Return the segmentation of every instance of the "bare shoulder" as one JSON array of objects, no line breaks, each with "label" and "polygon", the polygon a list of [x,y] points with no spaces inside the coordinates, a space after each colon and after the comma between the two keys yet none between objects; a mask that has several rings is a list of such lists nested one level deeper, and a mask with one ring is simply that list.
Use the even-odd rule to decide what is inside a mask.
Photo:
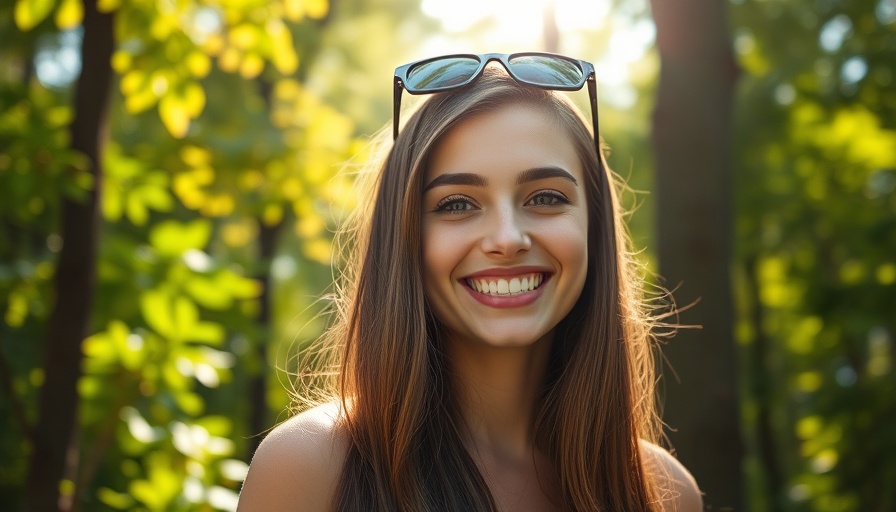
[{"label": "bare shoulder", "polygon": [[268,511],[273,512],[285,511],[320,512],[328,510],[342,471],[348,445],[348,437],[341,426],[339,405],[334,403],[314,408],[293,417],[279,425],[265,437],[252,459],[246,479],[241,490],[238,508],[240,512]]},{"label": "bare shoulder", "polygon": [[663,448],[655,444],[641,440],[641,451],[646,470],[651,477],[655,479],[659,487],[664,511],[669,512],[698,512],[703,510],[703,502],[702,495],[695,480],[688,470],[671,454]]}]

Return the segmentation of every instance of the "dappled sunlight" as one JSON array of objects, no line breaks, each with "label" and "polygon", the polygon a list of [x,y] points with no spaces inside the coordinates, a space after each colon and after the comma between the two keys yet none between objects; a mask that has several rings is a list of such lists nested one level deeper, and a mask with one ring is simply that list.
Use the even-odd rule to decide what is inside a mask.
[{"label": "dappled sunlight", "polygon": [[[54,431],[53,439],[73,439],[53,487],[83,510],[233,510],[257,440],[290,410],[291,390],[322,379],[294,380],[300,355],[327,328],[329,300],[341,255],[333,236],[361,200],[354,180],[377,150],[371,139],[391,119],[393,71],[399,64],[439,54],[552,50],[595,63],[601,136],[612,149],[607,160],[629,186],[619,200],[636,211],[626,217],[639,257],[657,271],[660,210],[656,180],[658,129],[654,109],[661,64],[650,0],[387,0],[330,2],[326,0],[152,1],[99,0],[99,14],[111,23],[110,94],[84,70],[81,52],[97,16],[82,0],[13,0],[0,7],[0,380],[0,457],[0,510],[22,508],[37,426],[63,429],[62,410],[76,402],[67,417],[76,429]],[[848,512],[889,509],[896,500],[890,477],[896,473],[896,323],[896,94],[896,0],[731,2],[728,39],[736,61],[722,79],[736,81],[734,135],[714,142],[695,135],[676,148],[695,166],[720,153],[716,170],[732,182],[730,195],[709,198],[719,208],[672,221],[678,229],[711,223],[730,212],[733,232],[715,234],[735,244],[731,258],[736,316],[729,330],[737,338],[738,378],[749,512]],[[679,136],[699,121],[716,121],[724,106],[702,102],[712,82],[679,88],[698,105],[670,124]],[[56,311],[78,311],[87,303],[82,327],[55,334],[73,350],[45,359]],[[44,403],[41,393],[64,375],[72,378],[63,402]],[[722,364],[697,349],[686,354],[702,378]],[[710,195],[710,183],[690,182],[671,172],[688,193]],[[92,279],[67,295],[78,300],[57,301],[73,275]],[[66,372],[46,372],[45,361],[70,362]],[[587,92],[575,90],[568,97],[587,108]],[[676,231],[665,240],[701,245]],[[693,308],[707,308],[717,298],[705,297]],[[676,290],[695,283],[658,282]],[[404,95],[409,107],[424,99]],[[706,268],[690,260],[697,276]]]}]

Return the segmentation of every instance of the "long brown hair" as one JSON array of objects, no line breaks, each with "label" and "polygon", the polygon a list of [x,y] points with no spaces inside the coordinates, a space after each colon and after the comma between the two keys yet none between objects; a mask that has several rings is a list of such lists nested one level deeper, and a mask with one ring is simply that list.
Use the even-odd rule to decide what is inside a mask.
[{"label": "long brown hair", "polygon": [[596,155],[592,136],[577,110],[563,96],[520,84],[502,72],[487,69],[482,79],[463,89],[433,95],[413,114],[372,178],[369,195],[361,204],[343,242],[350,251],[336,292],[336,320],[325,337],[340,350],[335,391],[343,406],[342,425],[351,442],[332,507],[339,511],[495,511],[495,502],[478,468],[464,447],[446,359],[440,345],[437,324],[426,301],[422,280],[421,196],[428,155],[446,131],[466,117],[506,105],[524,103],[548,110],[570,137],[584,166],[588,207],[588,269],[584,288],[574,308],[556,328],[547,380],[536,408],[536,441],[550,459],[560,480],[564,511],[658,511],[659,486],[644,470],[638,440],[655,441],[660,431],[655,401],[652,321],[642,298],[641,279],[631,254],[617,202],[613,176]]}]

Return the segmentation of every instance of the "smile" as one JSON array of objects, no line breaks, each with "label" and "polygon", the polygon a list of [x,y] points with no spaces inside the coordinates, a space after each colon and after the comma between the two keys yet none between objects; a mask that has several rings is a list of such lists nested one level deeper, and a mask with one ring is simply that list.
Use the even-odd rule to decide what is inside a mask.
[{"label": "smile", "polygon": [[479,278],[468,278],[463,281],[472,289],[482,294],[496,296],[511,296],[533,291],[539,288],[544,281],[544,274],[540,273],[532,273],[508,278],[485,277]]}]

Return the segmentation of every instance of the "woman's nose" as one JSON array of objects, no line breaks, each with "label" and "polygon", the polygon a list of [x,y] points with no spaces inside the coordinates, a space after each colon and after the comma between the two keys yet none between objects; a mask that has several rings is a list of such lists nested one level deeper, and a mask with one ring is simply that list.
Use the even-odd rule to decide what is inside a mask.
[{"label": "woman's nose", "polygon": [[491,215],[487,216],[481,245],[484,252],[490,255],[498,257],[509,257],[530,249],[532,244],[531,238],[525,225],[525,220],[521,214],[512,208],[500,208],[493,211]]}]

